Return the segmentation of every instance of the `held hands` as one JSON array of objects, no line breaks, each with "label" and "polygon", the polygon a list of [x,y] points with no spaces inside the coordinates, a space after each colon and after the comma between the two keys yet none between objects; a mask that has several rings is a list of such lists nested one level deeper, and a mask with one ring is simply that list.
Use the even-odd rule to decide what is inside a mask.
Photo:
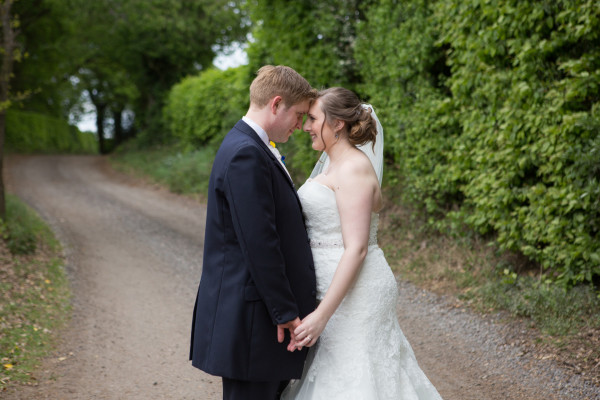
[{"label": "held hands", "polygon": [[294,350],[290,350],[290,346],[295,347],[291,345],[296,343],[295,339],[295,335],[294,331],[301,323],[299,316],[295,319],[286,323],[277,325],[277,339],[279,343],[283,343],[285,336],[285,329],[288,329],[290,332],[291,340],[287,348],[289,352]]},{"label": "held hands", "polygon": [[296,327],[292,335],[292,340],[288,346],[288,351],[292,352],[297,349],[300,350],[304,347],[311,347],[314,345],[326,326],[328,319],[321,315],[317,309],[303,319],[300,325]]}]

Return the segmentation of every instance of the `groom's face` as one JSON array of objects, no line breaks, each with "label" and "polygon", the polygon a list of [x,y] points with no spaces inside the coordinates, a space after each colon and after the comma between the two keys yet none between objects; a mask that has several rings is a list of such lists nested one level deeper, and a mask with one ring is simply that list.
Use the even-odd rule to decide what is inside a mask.
[{"label": "groom's face", "polygon": [[271,130],[269,133],[269,139],[280,144],[286,142],[296,129],[301,129],[303,117],[308,111],[309,107],[309,101],[307,100],[296,104],[288,108],[281,102],[278,107],[273,125]]}]

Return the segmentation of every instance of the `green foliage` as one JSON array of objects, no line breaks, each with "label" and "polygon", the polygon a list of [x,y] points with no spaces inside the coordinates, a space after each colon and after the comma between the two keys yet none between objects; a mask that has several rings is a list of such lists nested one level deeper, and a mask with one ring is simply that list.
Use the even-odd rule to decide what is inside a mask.
[{"label": "green foliage", "polygon": [[476,290],[480,297],[481,306],[496,308],[500,307],[508,311],[513,315],[530,318],[543,333],[554,336],[564,336],[573,335],[588,328],[594,328],[600,326],[600,317],[597,312],[600,307],[600,299],[590,286],[578,286],[567,292],[562,288],[532,278],[515,276],[507,279],[502,283],[492,280],[480,288]]},{"label": "green foliage", "polygon": [[366,82],[364,88],[375,105],[385,128],[390,158],[398,164],[405,198],[432,217],[429,221],[442,229],[459,234],[465,224],[481,234],[494,234],[502,249],[521,252],[544,267],[555,278],[566,284],[591,280],[600,274],[600,190],[598,179],[600,168],[600,122],[598,118],[600,91],[600,10],[594,1],[560,1],[556,2],[455,0],[389,2],[381,2],[367,11],[367,22],[360,26],[356,52]]},{"label": "green foliage", "polygon": [[454,143],[449,158],[446,176],[457,182],[465,200],[459,216],[481,233],[495,232],[502,248],[521,252],[541,264],[563,283],[592,281],[594,275],[600,275],[600,241],[598,237],[600,216],[600,198],[598,145],[600,141],[600,44],[600,10],[594,1],[521,2],[513,1],[446,1],[437,10],[437,19],[441,28],[440,43],[448,47],[448,63],[453,71],[447,83],[452,92],[452,102],[458,113],[462,132]]},{"label": "green foliage", "polygon": [[58,245],[51,232],[47,227],[33,211],[23,203],[19,201],[16,197],[10,195],[6,197],[7,216],[6,221],[0,221],[0,234],[4,240],[8,248],[13,255],[19,255],[32,254],[36,251],[38,242],[42,241],[47,245],[54,247]]},{"label": "green foliage", "polygon": [[293,180],[300,186],[309,176],[318,159],[321,154],[313,150],[310,137],[306,132],[300,131],[295,131],[294,133],[286,143],[277,144],[277,148],[285,158],[286,166]]},{"label": "green foliage", "polygon": [[445,57],[443,50],[434,44],[438,33],[430,11],[437,6],[435,2],[411,1],[400,4],[395,1],[383,1],[376,7],[371,8],[367,13],[368,22],[361,24],[359,39],[356,45],[356,56],[361,66],[361,71],[365,78],[364,90],[370,98],[385,128],[386,148],[390,161],[397,164],[403,181],[405,198],[433,214],[438,210],[430,205],[439,201],[451,205],[455,199],[461,197],[451,188],[452,182],[439,178],[442,172],[438,170],[445,162],[448,150],[459,133],[453,105],[448,101],[447,90],[444,85]]},{"label": "green foliage", "polygon": [[187,149],[194,149],[204,145],[216,136],[223,137],[244,114],[248,108],[249,102],[248,87],[250,83],[246,81],[247,67],[242,66],[237,68],[224,71],[213,69],[208,70],[196,76],[186,78],[172,88],[168,96],[164,110],[164,117],[165,123],[171,134],[179,140]]},{"label": "green foliage", "polygon": [[29,226],[21,224],[20,218],[16,218],[16,223],[5,224],[3,223],[0,227],[0,231],[5,242],[12,255],[18,255],[33,254],[36,249],[36,238],[34,233]]},{"label": "green foliage", "polygon": [[184,151],[174,147],[163,147],[151,149],[131,149],[129,143],[111,156],[112,163],[115,168],[122,171],[148,177],[157,182],[166,185],[172,192],[184,194],[191,194],[203,196],[207,195],[208,185],[212,164],[218,147],[222,138],[220,136],[217,140],[198,150]]},{"label": "green foliage", "polygon": [[79,39],[74,35],[73,26],[76,19],[71,16],[70,7],[71,0],[18,0],[13,3],[13,14],[19,21],[18,32],[16,39],[19,44],[18,48],[22,56],[20,62],[15,63],[10,85],[12,98],[26,110],[65,119],[70,115],[72,107],[78,102],[80,94],[75,89],[67,77],[74,72],[77,67],[73,65],[78,61],[73,53],[73,40]]},{"label": "green foliage", "polygon": [[26,112],[14,110],[6,110],[6,145],[9,151],[24,153],[94,153],[96,149],[96,140],[93,134],[80,132],[78,128],[70,125],[66,121],[56,118],[31,112]]},{"label": "green foliage", "polygon": [[237,1],[223,0],[162,0],[158,1],[136,0],[119,1],[107,0],[71,0],[74,4],[77,31],[80,37],[76,55],[85,67],[78,70],[83,90],[87,90],[98,112],[115,112],[124,108],[132,110],[135,115],[135,125],[149,144],[166,143],[171,140],[162,120],[162,109],[171,87],[185,77],[209,69],[216,50],[234,40],[244,40],[246,27],[242,20],[242,14]]},{"label": "green foliage", "polygon": [[252,34],[255,39],[248,49],[248,53],[251,69],[256,70],[264,64],[281,64],[290,66],[300,73],[316,88],[342,85],[352,89],[360,80],[353,52],[357,23],[365,18],[363,10],[374,1],[342,0],[309,1],[258,0],[248,2],[248,13],[254,24]]}]

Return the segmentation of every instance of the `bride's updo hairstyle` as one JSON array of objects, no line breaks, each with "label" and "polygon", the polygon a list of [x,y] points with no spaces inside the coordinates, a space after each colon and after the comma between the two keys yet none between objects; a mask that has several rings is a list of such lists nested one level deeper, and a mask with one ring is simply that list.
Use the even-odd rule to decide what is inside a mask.
[{"label": "bride's updo hairstyle", "polygon": [[370,142],[374,145],[377,132],[376,122],[371,116],[371,109],[364,108],[356,94],[350,90],[340,87],[333,87],[321,91],[318,93],[321,109],[325,116],[325,120],[331,127],[335,126],[335,120],[343,120],[348,128],[348,137],[351,144],[358,146]]}]

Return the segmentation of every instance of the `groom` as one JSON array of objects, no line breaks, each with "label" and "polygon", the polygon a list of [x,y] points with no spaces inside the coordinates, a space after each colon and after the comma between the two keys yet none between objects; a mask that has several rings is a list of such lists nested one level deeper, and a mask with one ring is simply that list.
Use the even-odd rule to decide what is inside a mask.
[{"label": "groom", "polygon": [[291,68],[283,66],[263,66],[250,86],[250,106],[248,112],[233,128],[224,139],[214,161],[209,186],[202,277],[199,285],[192,326],[190,357],[192,365],[210,374],[223,377],[223,399],[245,399],[268,400],[278,399],[280,393],[290,380],[301,376],[307,349],[296,353],[287,351],[286,329],[291,334],[302,318],[315,309],[316,286],[313,262],[297,193],[277,151],[269,142],[286,142],[295,129],[301,129],[303,115],[307,113],[310,100],[315,97],[315,92],[304,78]]}]

